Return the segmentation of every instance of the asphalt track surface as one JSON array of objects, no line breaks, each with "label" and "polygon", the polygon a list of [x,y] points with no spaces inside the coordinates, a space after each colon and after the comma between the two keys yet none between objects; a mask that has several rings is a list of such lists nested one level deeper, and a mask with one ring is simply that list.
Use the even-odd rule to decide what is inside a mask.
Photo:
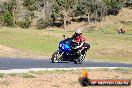
[{"label": "asphalt track surface", "polygon": [[132,68],[132,64],[118,63],[102,62],[84,61],[82,64],[75,64],[72,62],[66,62],[52,63],[50,59],[32,59],[28,58],[30,59],[25,58],[27,59],[21,58],[23,59],[17,58],[0,58],[0,70],[4,70],[17,69],[23,69],[38,68],[73,68],[77,67],[75,68],[84,67],[127,67]]}]

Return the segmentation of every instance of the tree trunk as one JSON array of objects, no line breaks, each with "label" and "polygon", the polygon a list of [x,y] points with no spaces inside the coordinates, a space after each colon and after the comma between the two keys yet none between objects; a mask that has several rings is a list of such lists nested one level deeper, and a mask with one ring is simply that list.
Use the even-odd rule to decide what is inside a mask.
[{"label": "tree trunk", "polygon": [[64,16],[64,30],[67,30],[66,18],[66,16]]},{"label": "tree trunk", "polygon": [[88,25],[90,22],[90,15],[91,14],[87,13],[87,17]]},{"label": "tree trunk", "polygon": [[44,7],[41,9],[43,9],[42,13],[43,11],[43,18],[46,19],[46,2],[44,2]]},{"label": "tree trunk", "polygon": [[13,15],[13,26],[15,26],[16,22],[15,10],[14,8],[12,13]]}]

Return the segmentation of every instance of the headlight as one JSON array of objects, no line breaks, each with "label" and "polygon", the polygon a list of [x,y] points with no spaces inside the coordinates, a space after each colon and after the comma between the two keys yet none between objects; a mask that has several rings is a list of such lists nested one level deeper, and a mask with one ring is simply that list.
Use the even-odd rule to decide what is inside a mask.
[{"label": "headlight", "polygon": [[64,46],[62,46],[62,49],[64,49]]},{"label": "headlight", "polygon": [[60,44],[59,47],[62,47],[62,44]]}]

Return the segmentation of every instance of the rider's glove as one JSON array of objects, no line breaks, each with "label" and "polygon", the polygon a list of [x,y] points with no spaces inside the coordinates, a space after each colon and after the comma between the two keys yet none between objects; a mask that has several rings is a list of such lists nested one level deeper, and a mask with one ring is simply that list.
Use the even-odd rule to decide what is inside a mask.
[{"label": "rider's glove", "polygon": [[76,47],[72,47],[72,49],[79,49]]}]

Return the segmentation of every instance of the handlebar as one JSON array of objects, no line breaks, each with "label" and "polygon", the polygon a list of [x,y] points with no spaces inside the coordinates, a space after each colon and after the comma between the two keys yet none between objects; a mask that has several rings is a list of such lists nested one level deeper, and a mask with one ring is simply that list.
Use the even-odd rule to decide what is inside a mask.
[{"label": "handlebar", "polygon": [[65,40],[65,35],[63,35],[63,36]]}]

